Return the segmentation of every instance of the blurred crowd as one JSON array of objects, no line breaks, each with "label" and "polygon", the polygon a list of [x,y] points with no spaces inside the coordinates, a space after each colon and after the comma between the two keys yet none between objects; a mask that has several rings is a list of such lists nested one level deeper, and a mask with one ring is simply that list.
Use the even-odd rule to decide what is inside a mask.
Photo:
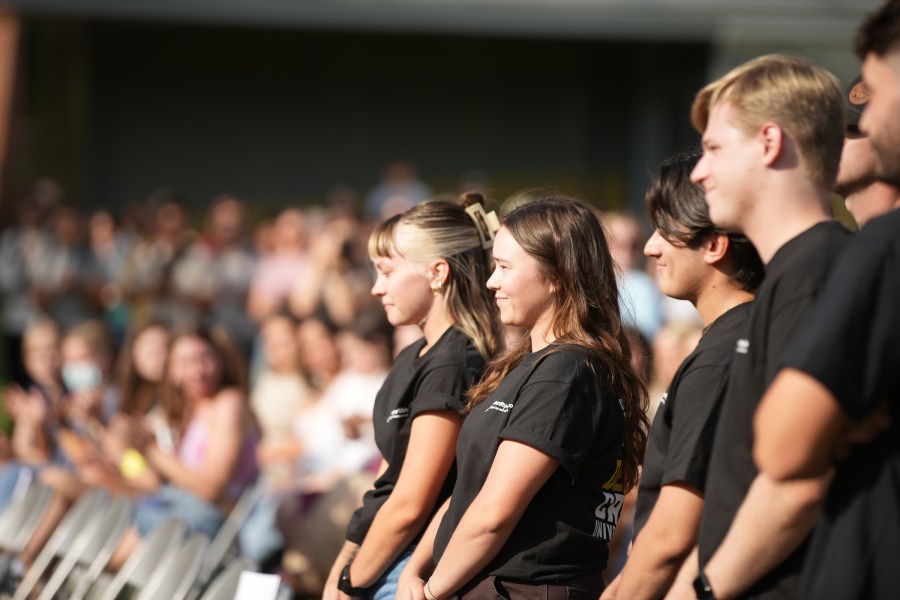
[{"label": "blurred crowd", "polygon": [[[64,202],[61,188],[50,180],[38,181],[16,209],[15,220],[0,233],[0,286],[8,384],[5,389],[0,508],[9,502],[18,484],[35,479],[54,489],[56,510],[22,554],[25,568],[67,510],[88,488],[96,486],[133,497],[164,499],[173,510],[195,509],[174,495],[181,487],[221,511],[205,513],[197,528],[212,535],[243,490],[256,480],[264,491],[239,535],[241,552],[290,580],[298,591],[316,592],[341,542],[346,521],[381,465],[371,426],[373,401],[397,351],[422,335],[415,327],[392,328],[370,290],[373,282],[366,243],[373,225],[433,195],[407,162],[398,162],[386,168],[384,180],[362,199],[343,187],[322,206],[285,208],[268,219],[249,214],[245,201],[227,193],[213,199],[199,221],[185,204],[164,190],[115,210],[86,211]],[[634,358],[654,398],[660,398],[681,361],[700,338],[700,320],[692,304],[663,296],[641,253],[648,235],[642,218],[626,213],[603,214],[613,254],[621,270],[622,310],[639,350]],[[151,528],[165,513],[142,517],[139,509],[137,532]],[[625,543],[620,544],[619,564],[624,560]]]}]

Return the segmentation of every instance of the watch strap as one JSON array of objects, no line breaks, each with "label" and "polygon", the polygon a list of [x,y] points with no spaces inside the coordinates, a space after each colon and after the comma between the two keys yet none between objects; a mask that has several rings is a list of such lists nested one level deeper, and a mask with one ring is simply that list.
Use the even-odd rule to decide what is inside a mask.
[{"label": "watch strap", "polygon": [[704,572],[701,570],[698,574],[693,583],[693,586],[698,600],[716,600],[709,582]]},{"label": "watch strap", "polygon": [[353,586],[350,577],[350,563],[347,563],[341,572],[337,586],[340,591],[349,596],[358,597],[367,595],[367,588],[358,588]]}]

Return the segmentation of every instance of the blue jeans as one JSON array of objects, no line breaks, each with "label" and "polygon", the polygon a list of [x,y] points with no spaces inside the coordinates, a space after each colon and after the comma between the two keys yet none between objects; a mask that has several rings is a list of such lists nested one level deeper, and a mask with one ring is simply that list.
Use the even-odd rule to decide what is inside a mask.
[{"label": "blue jeans", "polygon": [[394,600],[397,593],[397,589],[400,575],[411,557],[416,546],[413,544],[403,551],[394,563],[371,588],[367,600]]},{"label": "blue jeans", "polygon": [[17,461],[9,461],[0,472],[0,511],[4,510],[9,504],[18,490],[21,490],[23,485],[27,486],[27,482],[36,479],[39,467],[25,464]]},{"label": "blue jeans", "polygon": [[224,521],[225,515],[217,505],[204,500],[182,488],[170,485],[164,485],[155,493],[142,499],[136,507],[134,523],[141,537],[145,537],[164,521],[168,516],[175,516],[179,518],[185,523],[188,535],[199,532],[205,534],[210,538],[214,537]]},{"label": "blue jeans", "polygon": [[279,506],[284,499],[286,494],[266,493],[259,499],[242,525],[239,531],[238,538],[242,556],[247,556],[262,564],[284,546],[285,542],[284,538],[277,526],[276,517]]}]

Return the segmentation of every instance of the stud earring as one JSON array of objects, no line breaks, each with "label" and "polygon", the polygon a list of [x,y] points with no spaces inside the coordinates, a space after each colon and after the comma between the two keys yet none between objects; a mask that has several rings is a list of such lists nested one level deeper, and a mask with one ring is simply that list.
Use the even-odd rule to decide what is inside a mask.
[{"label": "stud earring", "polygon": [[443,285],[442,282],[439,281],[432,284],[431,289],[433,296],[436,296],[441,293]]}]

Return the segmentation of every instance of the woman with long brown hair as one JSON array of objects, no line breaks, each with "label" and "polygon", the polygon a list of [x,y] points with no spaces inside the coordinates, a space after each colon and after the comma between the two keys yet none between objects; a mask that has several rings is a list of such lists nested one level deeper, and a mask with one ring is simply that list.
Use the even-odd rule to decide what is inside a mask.
[{"label": "woman with long brown hair", "polygon": [[559,195],[544,194],[506,214],[494,243],[495,270],[487,285],[495,294],[502,323],[527,329],[527,335],[486,368],[484,380],[470,391],[467,415],[457,444],[457,479],[452,496],[429,527],[401,578],[415,600],[443,600],[457,594],[463,599],[552,597],[597,598],[604,588],[601,573],[607,564],[607,546],[615,529],[625,492],[635,485],[646,438],[646,392],[630,364],[628,338],[620,318],[614,266],[599,219],[585,202]]}]

